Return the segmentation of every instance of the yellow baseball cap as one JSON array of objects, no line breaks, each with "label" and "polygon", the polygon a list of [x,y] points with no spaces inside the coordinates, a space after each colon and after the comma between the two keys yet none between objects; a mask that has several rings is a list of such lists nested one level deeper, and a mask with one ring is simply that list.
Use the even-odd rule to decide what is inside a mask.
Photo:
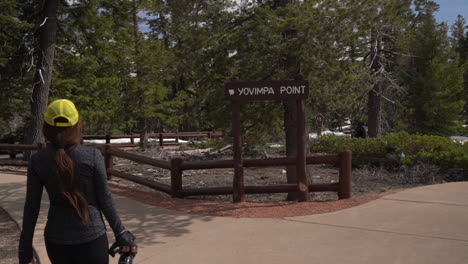
[{"label": "yellow baseball cap", "polygon": [[[52,126],[61,127],[70,127],[75,125],[79,120],[79,115],[74,103],[69,100],[65,99],[58,99],[49,104],[45,113],[44,119],[46,123]],[[55,119],[60,117],[64,118],[69,121],[64,123],[61,119],[59,123]]]}]

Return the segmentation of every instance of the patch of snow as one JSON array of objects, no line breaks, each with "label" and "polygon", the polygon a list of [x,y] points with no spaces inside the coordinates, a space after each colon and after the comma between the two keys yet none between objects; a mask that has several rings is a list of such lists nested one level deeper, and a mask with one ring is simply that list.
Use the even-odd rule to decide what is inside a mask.
[{"label": "patch of snow", "polygon": [[73,5],[78,4],[81,2],[78,0],[68,0],[66,1],[68,5]]},{"label": "patch of snow", "polygon": [[467,140],[468,142],[468,137],[464,136],[451,136],[450,139],[455,142],[461,143],[463,145]]},{"label": "patch of snow", "polygon": [[[322,131],[322,135],[331,134],[333,134],[339,137],[346,137],[350,136],[342,132],[336,132],[328,130],[324,130],[326,131]],[[309,139],[317,139],[318,137],[317,133],[309,133]]]},{"label": "patch of snow", "polygon": [[237,50],[235,50],[230,52],[229,51],[228,57],[230,58],[236,55],[237,55]]},{"label": "patch of snow", "polygon": [[281,148],[284,146],[280,144],[272,144],[268,146],[271,148]]},{"label": "patch of snow", "polygon": [[[113,144],[118,143],[116,144],[123,143],[131,143],[131,142],[130,138],[122,138],[118,139],[111,139],[110,143]],[[93,140],[85,140],[83,141],[89,143],[102,144],[106,144],[106,140],[104,139],[97,139]],[[165,138],[164,137],[163,142],[175,142],[175,138]],[[159,142],[159,139],[153,138],[149,138],[148,141],[151,142],[155,142],[155,141]],[[179,143],[188,143],[189,141],[179,139]],[[134,138],[134,143],[139,143],[140,141],[140,139],[138,138]]]}]

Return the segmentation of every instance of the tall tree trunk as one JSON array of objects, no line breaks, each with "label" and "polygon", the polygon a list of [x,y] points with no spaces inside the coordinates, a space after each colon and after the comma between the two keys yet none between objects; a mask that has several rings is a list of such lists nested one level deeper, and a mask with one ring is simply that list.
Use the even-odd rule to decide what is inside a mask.
[{"label": "tall tree trunk", "polygon": [[[381,97],[382,89],[380,80],[376,81],[368,95],[368,133],[369,137],[376,137],[381,134],[381,118],[382,102]],[[382,49],[382,45],[381,36],[377,35],[377,32],[373,31],[371,34],[371,39],[370,68],[373,74],[379,75],[378,74],[382,67],[381,63]],[[380,78],[378,75],[376,78]]]},{"label": "tall tree trunk", "polygon": [[[297,109],[295,101],[283,101],[284,113],[284,128],[286,139],[286,156],[290,157],[293,156],[297,156],[297,148],[298,144],[297,133]],[[286,170],[287,172],[287,183],[293,184],[297,183],[297,179],[296,166],[287,166]],[[287,200],[290,201],[294,201],[298,199],[298,192],[292,192],[288,193]]]},{"label": "tall tree trunk", "polygon": [[147,147],[148,149],[148,132],[147,134],[148,128],[148,124],[147,126],[148,121],[146,117],[142,117],[138,119],[139,128],[140,136],[140,142],[139,144],[142,149],[143,150],[145,150]]},{"label": "tall tree trunk", "polygon": [[139,144],[143,151],[148,147],[148,127],[147,125],[148,121],[144,110],[146,103],[144,90],[143,86],[141,82],[141,71],[139,63],[141,52],[139,37],[139,28],[138,9],[139,1],[133,0],[132,3],[133,32],[134,36],[134,49],[135,53],[136,77],[136,88],[137,92],[138,100],[140,107],[139,115],[137,119],[140,136],[140,142]]},{"label": "tall tree trunk", "polygon": [[[297,131],[297,107],[295,101],[283,101],[284,113],[284,130],[286,138],[286,154],[288,157],[293,156],[297,156],[297,148],[298,144]],[[299,60],[297,56],[293,56],[286,54],[284,61],[281,62],[286,78],[297,77],[299,73]],[[287,166],[287,183],[293,184],[297,183],[297,179],[296,166]],[[273,8],[284,7],[289,4],[295,4],[296,0],[275,0]],[[292,192],[288,193],[287,200],[292,201],[298,200],[298,192]],[[283,33],[286,37],[292,37],[297,33],[293,30],[289,30]]]},{"label": "tall tree trunk", "polygon": [[[51,84],[53,67],[57,27],[57,18],[56,16],[59,0],[49,0],[44,2],[42,23],[40,27],[38,56],[31,100],[31,120],[29,129],[28,129],[26,141],[29,144],[36,144],[44,141],[44,137],[42,132],[42,128],[44,120],[44,114],[48,104],[48,97]],[[29,158],[30,153],[26,153],[24,158]]]},{"label": "tall tree trunk", "polygon": [[378,82],[369,93],[368,96],[368,137],[376,137],[381,134],[381,109],[382,105],[381,96],[381,87]]}]

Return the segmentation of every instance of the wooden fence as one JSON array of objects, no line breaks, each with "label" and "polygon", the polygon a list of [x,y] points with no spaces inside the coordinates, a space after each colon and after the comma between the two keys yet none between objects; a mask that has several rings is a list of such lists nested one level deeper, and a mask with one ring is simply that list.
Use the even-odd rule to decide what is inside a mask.
[{"label": "wooden fence", "polygon": [[[179,145],[179,139],[189,139],[198,137],[209,138],[222,137],[224,132],[214,131],[203,131],[201,132],[183,132],[161,133],[156,133],[148,134],[148,138],[155,138],[159,139],[159,146]],[[11,159],[0,159],[0,165],[27,166],[27,162],[19,159],[15,159],[16,155],[21,152],[31,150],[37,150],[41,148],[45,145],[41,143],[36,145],[20,144],[0,144],[0,154],[9,154]],[[134,139],[140,137],[140,134],[122,135],[114,135],[108,134],[106,135],[83,135],[81,142],[81,144],[91,145],[98,147],[103,146],[106,144],[111,144],[111,139],[130,138],[130,143],[112,143],[112,146],[117,147],[135,147],[139,145],[135,143]],[[99,139],[105,139],[107,143],[101,144],[84,142],[85,138],[86,140]],[[172,138],[175,140],[171,142],[164,141],[165,138]]]},{"label": "wooden fence", "polygon": [[[235,186],[243,186],[245,185],[233,182],[233,186],[219,187],[195,188],[183,188],[183,170],[198,170],[220,168],[234,168],[234,160],[194,161],[184,161],[180,158],[174,158],[169,161],[159,160],[113,148],[111,145],[106,145],[104,152],[108,176],[109,178],[113,176],[129,180],[166,193],[178,198],[182,198],[186,196],[209,195],[224,195],[233,194]],[[337,192],[339,199],[346,199],[351,197],[351,166],[352,154],[349,150],[335,155],[310,155],[306,157],[306,164],[330,164],[339,166],[339,181],[336,183],[312,183],[308,185],[309,192],[327,192],[325,191]],[[125,172],[120,171],[113,168],[113,157],[117,157],[127,159],[135,162],[154,166],[160,168],[170,170],[171,174],[171,185],[156,182]],[[271,193],[286,193],[298,191],[298,184],[278,184],[280,185],[245,186],[244,193],[248,194]],[[244,167],[265,167],[286,166],[295,165],[296,157],[289,157],[287,158],[253,159],[248,159],[244,160]]]},{"label": "wooden fence", "polygon": [[[169,161],[155,159],[121,150],[109,144],[99,147],[104,155],[107,172],[109,179],[113,176],[131,181],[171,195],[178,198],[182,198],[186,196],[209,195],[222,195],[233,194],[236,187],[245,185],[233,182],[233,186],[198,188],[183,188],[183,170],[196,170],[220,168],[234,168],[234,160],[194,161],[184,161],[180,158],[174,158]],[[330,164],[338,166],[339,170],[339,181],[335,183],[312,183],[308,185],[309,192],[327,192],[325,191],[337,192],[339,199],[346,199],[351,197],[351,165],[352,155],[351,151],[347,150],[338,154],[332,155],[308,155],[306,158],[306,164]],[[150,165],[156,167],[171,171],[171,185],[160,183],[130,173],[117,170],[113,168],[113,157],[117,157],[129,160],[137,163]],[[298,191],[298,184],[279,184],[277,185],[245,186],[241,193],[251,194],[258,193],[286,193]],[[255,159],[244,159],[243,167],[265,167],[292,166],[296,164],[296,157],[285,157],[283,158]],[[30,145],[8,144],[0,144],[0,150],[11,150],[15,151],[38,150],[44,147],[44,144]],[[0,165],[27,166],[27,161],[10,159],[0,159]]]},{"label": "wooden fence", "polygon": [[38,144],[31,145],[25,144],[0,144],[0,151],[4,152],[6,151],[10,156],[10,158],[4,159],[0,159],[0,165],[17,166],[26,166],[28,165],[28,161],[20,159],[15,159],[17,152],[26,151],[39,150],[46,146],[42,143],[38,143]]}]

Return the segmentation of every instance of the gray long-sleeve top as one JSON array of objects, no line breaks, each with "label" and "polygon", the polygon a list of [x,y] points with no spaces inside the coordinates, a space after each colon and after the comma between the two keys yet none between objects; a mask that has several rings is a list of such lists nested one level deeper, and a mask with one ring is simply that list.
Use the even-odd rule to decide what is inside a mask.
[{"label": "gray long-sleeve top", "polygon": [[79,244],[91,241],[105,234],[106,230],[101,211],[106,218],[115,235],[121,234],[125,230],[115,209],[113,200],[108,186],[106,172],[102,154],[96,148],[80,145],[76,145],[66,148],[66,152],[74,162],[74,175],[80,191],[86,198],[89,204],[89,211],[90,221],[86,223],[82,222],[66,198],[60,190],[54,160],[55,146],[49,145],[48,147],[35,153],[29,162],[27,178],[27,191],[23,219],[23,227],[20,239],[19,250],[20,263],[29,262],[32,258],[32,241],[39,212],[43,188],[44,186],[49,196],[50,204],[47,222],[44,233],[45,241],[61,244]]}]

